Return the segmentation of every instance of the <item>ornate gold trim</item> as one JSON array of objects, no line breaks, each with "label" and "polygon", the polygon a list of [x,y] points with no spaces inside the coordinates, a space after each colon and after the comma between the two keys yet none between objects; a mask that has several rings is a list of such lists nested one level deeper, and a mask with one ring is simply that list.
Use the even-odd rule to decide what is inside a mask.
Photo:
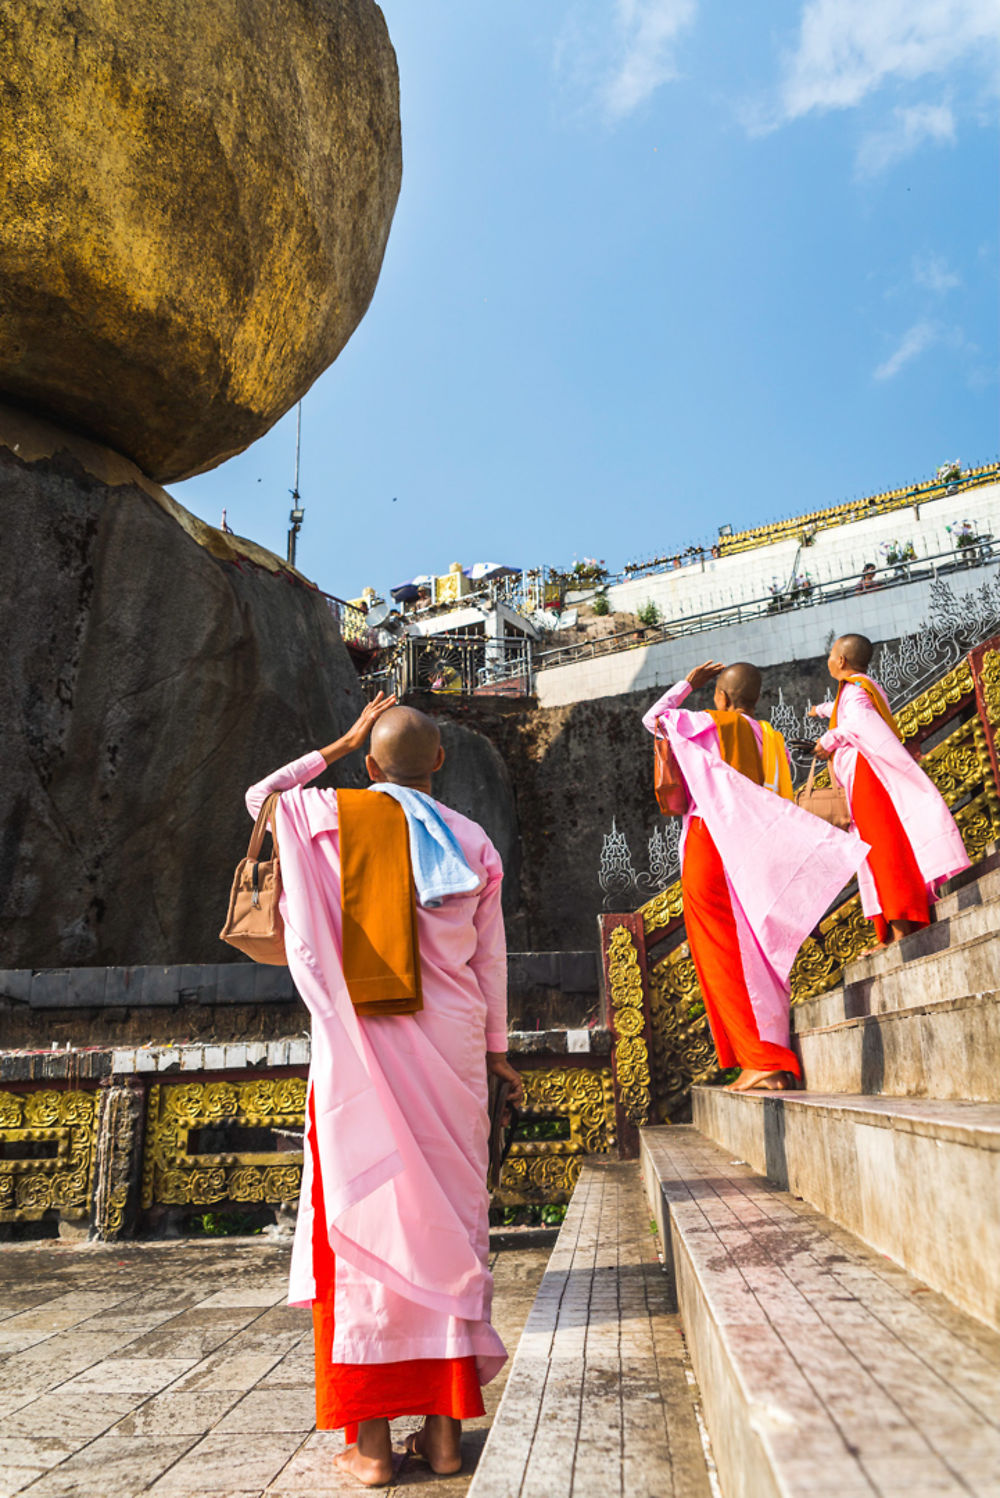
[{"label": "ornate gold trim", "polygon": [[642,916],[646,936],[669,925],[672,921],[682,917],[683,909],[681,883],[677,880],[641,907],[638,913]]},{"label": "ornate gold trim", "polygon": [[55,1143],[55,1157],[0,1159],[0,1221],[36,1221],[55,1208],[63,1218],[75,1220],[89,1218],[97,1127],[97,1092],[45,1090],[27,1093],[0,1092],[0,1140],[21,1145]]},{"label": "ornate gold trim", "polygon": [[157,1204],[212,1205],[222,1201],[272,1203],[294,1200],[300,1194],[302,1153],[222,1152],[215,1154],[191,1154],[186,1151],[190,1129],[228,1123],[258,1127],[304,1128],[306,1081],[299,1077],[231,1083],[225,1081],[158,1084],[150,1088],[143,1159],[141,1204],[145,1210]]},{"label": "ornate gold trim", "polygon": [[974,693],[974,682],[970,662],[964,657],[958,664],[930,687],[896,712],[895,717],[904,741],[915,736],[921,728],[928,727],[951,707],[959,703],[963,697]]},{"label": "ornate gold trim", "polygon": [[626,1116],[637,1128],[649,1123],[651,1105],[651,1078],[648,1047],[645,1038],[645,1010],[642,975],[634,939],[627,926],[619,925],[612,932],[608,948],[608,970],[613,1026],[616,1034],[615,1061],[619,1100]]},{"label": "ornate gold trim", "polygon": [[567,1119],[569,1127],[569,1139],[515,1142],[504,1166],[494,1200],[503,1207],[568,1202],[576,1183],[584,1155],[610,1152],[616,1144],[614,1087],[610,1068],[567,1068],[525,1069],[520,1073],[526,1090],[522,1118],[527,1124],[537,1117]]}]

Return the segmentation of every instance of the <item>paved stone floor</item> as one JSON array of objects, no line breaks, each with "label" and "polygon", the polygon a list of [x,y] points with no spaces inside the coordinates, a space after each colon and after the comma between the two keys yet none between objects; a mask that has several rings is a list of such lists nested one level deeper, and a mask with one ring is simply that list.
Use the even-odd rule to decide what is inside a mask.
[{"label": "paved stone floor", "polygon": [[[148,1493],[167,1498],[302,1498],[364,1491],[333,1471],[330,1456],[343,1445],[341,1435],[314,1431],[311,1317],[284,1305],[288,1248],[258,1239],[216,1241],[90,1246],[49,1241],[0,1247],[0,1498],[125,1498]],[[516,1248],[494,1255],[496,1325],[512,1354],[548,1261],[548,1248]],[[413,1458],[399,1457],[392,1494],[418,1488],[424,1498],[459,1498],[465,1494],[507,1371],[486,1388],[487,1416],[466,1426],[464,1472],[442,1480]],[[418,1420],[393,1422],[397,1450]]]}]

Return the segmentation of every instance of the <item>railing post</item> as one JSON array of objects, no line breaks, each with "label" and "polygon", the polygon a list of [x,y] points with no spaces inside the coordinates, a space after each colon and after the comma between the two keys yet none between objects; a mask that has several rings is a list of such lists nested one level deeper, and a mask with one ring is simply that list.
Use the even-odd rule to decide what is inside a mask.
[{"label": "railing post", "polygon": [[599,918],[604,986],[605,1020],[613,1035],[612,1067],[616,1113],[616,1130],[620,1158],[637,1158],[639,1150],[639,1129],[651,1121],[652,1109],[651,1054],[651,1026],[648,973],[643,919],[640,912],[621,914],[602,914]]}]

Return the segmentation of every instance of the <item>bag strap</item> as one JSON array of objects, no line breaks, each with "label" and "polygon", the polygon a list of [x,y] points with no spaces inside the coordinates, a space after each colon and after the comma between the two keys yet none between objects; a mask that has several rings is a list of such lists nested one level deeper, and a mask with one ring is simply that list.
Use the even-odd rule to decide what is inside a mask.
[{"label": "bag strap", "polygon": [[[812,791],[816,772],[818,757],[814,752],[810,763],[810,767],[804,790],[807,794]],[[840,783],[835,776],[833,765],[833,755],[826,761],[829,771],[831,785],[832,789],[841,789]]]},{"label": "bag strap", "polygon": [[[275,792],[267,796],[257,816],[248,846],[247,860],[255,860],[259,858],[264,839],[268,831],[268,823],[274,816],[281,793]],[[275,829],[272,820],[271,832],[274,858],[279,859],[279,852]]]},{"label": "bag strap", "polygon": [[812,792],[815,778],[817,760],[815,754],[811,758],[807,780],[803,789],[804,794],[808,795]]}]

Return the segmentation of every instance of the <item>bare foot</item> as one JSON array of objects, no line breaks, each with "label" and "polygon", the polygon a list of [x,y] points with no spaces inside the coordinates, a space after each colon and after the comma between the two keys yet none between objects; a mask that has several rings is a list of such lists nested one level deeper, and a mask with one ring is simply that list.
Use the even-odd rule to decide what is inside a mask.
[{"label": "bare foot", "polygon": [[334,1457],[334,1465],[340,1470],[350,1475],[366,1487],[385,1487],[392,1481],[393,1473],[391,1439],[388,1419],[360,1421],[358,1429],[358,1443],[349,1447]]},{"label": "bare foot", "polygon": [[754,1090],[772,1092],[789,1090],[788,1074],[782,1071],[768,1072],[744,1069],[738,1078],[725,1089],[736,1092],[745,1092]]},{"label": "bare foot", "polygon": [[891,935],[890,939],[893,943],[922,928],[920,922],[908,920],[889,921],[889,928]]},{"label": "bare foot", "polygon": [[407,1452],[426,1461],[437,1475],[450,1475],[458,1472],[462,1467],[461,1442],[461,1422],[449,1417],[432,1415],[427,1417],[422,1428],[408,1436],[405,1443]]},{"label": "bare foot", "polygon": [[387,1461],[363,1457],[355,1445],[349,1447],[334,1457],[334,1465],[340,1470],[349,1474],[366,1487],[387,1487],[392,1478],[393,1470],[391,1459]]}]

